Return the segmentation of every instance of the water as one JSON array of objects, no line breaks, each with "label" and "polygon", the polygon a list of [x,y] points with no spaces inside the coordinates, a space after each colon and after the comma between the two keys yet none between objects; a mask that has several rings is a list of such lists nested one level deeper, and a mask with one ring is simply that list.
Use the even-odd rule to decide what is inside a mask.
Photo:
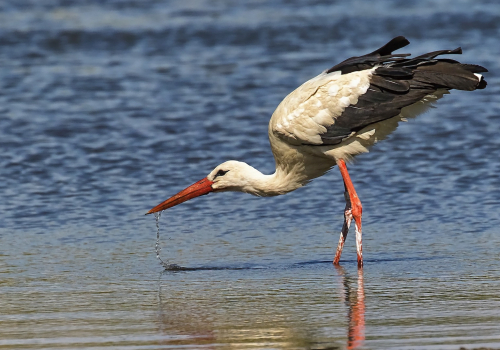
[{"label": "water", "polygon": [[[500,7],[496,1],[426,1],[413,4],[400,0],[338,2],[324,1],[147,1],[15,1],[0,3],[0,254],[0,349],[240,349],[419,349],[500,348],[500,231],[499,95]],[[487,90],[453,93],[439,102],[439,108],[403,125],[389,138],[349,167],[364,208],[364,270],[357,271],[354,236],[349,234],[339,269],[331,265],[343,219],[343,185],[337,169],[296,192],[277,198],[256,198],[241,194],[210,194],[166,211],[160,221],[163,261],[185,267],[184,271],[164,271],[155,254],[155,219],[143,213],[173,194],[208,174],[216,165],[230,158],[245,161],[269,174],[274,170],[267,138],[267,121],[280,100],[300,83],[348,57],[370,52],[396,35],[406,35],[412,43],[408,50],[417,53],[463,46],[461,60],[487,66]]]}]

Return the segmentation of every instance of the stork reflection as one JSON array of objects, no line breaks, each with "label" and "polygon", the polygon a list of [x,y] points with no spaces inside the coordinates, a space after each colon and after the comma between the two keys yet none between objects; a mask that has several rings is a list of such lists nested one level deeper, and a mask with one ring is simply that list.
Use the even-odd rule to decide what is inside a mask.
[{"label": "stork reflection", "polygon": [[[285,289],[275,292],[276,281],[270,278],[264,282],[243,278],[234,283],[234,273],[221,274],[219,269],[202,271],[212,271],[209,277],[205,279],[206,274],[197,274],[195,269],[162,272],[158,279],[158,330],[161,335],[160,345],[198,346],[210,349],[220,348],[221,344],[233,348],[247,346],[254,343],[257,349],[263,344],[269,347],[287,349],[305,348],[310,349],[360,349],[365,343],[365,300],[362,268],[355,272],[339,266],[334,271],[330,270],[326,277],[322,268],[322,283],[329,287],[328,293],[313,293],[307,288],[292,289],[293,293]],[[325,305],[329,320],[316,321],[314,316],[325,315]],[[306,282],[312,282],[311,276],[307,276]],[[342,318],[346,316],[348,321],[346,326]],[[266,292],[263,287],[269,288],[273,293]],[[345,345],[345,335],[347,331],[347,345]],[[258,272],[252,271],[252,278]],[[275,270],[274,275],[283,271]],[[289,286],[288,281],[281,286]]]},{"label": "stork reflection", "polygon": [[363,345],[365,338],[365,300],[363,280],[363,269],[357,269],[357,288],[355,291],[352,287],[353,283],[353,277],[346,273],[344,267],[336,265],[335,267],[340,277],[343,288],[341,295],[348,309],[348,320],[347,349],[357,349]]}]

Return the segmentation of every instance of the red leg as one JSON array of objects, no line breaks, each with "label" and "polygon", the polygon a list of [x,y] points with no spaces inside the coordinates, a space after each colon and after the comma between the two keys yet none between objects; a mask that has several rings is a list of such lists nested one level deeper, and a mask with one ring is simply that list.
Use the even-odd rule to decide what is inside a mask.
[{"label": "red leg", "polygon": [[[345,188],[348,195],[345,195],[346,199],[346,207],[350,206],[350,214],[355,221],[356,235],[357,258],[358,262],[358,268],[363,267],[362,248],[362,232],[361,228],[362,206],[351,180],[345,163],[342,159],[337,162],[344,181]],[[349,225],[351,221],[347,215],[345,214],[344,226],[342,230],[341,236],[334,261],[334,264],[338,264]],[[344,234],[344,228],[347,223],[347,229]],[[347,201],[347,196],[350,200]]]}]

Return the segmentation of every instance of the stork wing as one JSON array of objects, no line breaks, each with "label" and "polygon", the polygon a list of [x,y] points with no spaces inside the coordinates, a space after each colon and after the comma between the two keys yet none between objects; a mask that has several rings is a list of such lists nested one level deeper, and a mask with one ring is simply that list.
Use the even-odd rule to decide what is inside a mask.
[{"label": "stork wing", "polygon": [[392,51],[409,44],[405,37],[397,37],[379,49],[369,54],[348,59],[305,83],[285,98],[272,116],[270,127],[274,134],[292,144],[333,145],[340,143],[368,125],[388,119],[400,114],[402,108],[415,104],[440,89],[474,90],[484,88],[487,84],[478,73],[487,71],[484,67],[460,63],[450,59],[434,59],[441,54],[460,54],[462,49],[434,51],[411,59],[403,58],[409,55],[392,55]]}]

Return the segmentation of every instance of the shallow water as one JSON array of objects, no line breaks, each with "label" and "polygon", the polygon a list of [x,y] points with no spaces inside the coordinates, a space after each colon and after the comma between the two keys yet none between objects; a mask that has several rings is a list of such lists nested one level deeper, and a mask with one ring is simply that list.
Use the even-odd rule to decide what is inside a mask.
[{"label": "shallow water", "polygon": [[[496,1],[425,1],[413,5],[401,0],[337,2],[325,1],[193,1],[15,1],[0,3],[0,192],[0,349],[167,349],[171,348],[256,349],[450,349],[487,347],[500,348],[500,217],[500,125],[498,95],[500,8]],[[407,36],[412,43],[408,50],[414,54],[463,46],[464,53],[459,60],[487,66],[487,90],[453,93],[439,102],[438,108],[404,125],[349,168],[364,208],[364,270],[357,271],[354,238],[349,235],[339,269],[331,264],[343,217],[343,185],[337,169],[297,191],[275,199],[228,193],[205,196],[164,212],[160,220],[162,259],[185,268],[181,271],[163,271],[155,256],[155,217],[142,214],[170,195],[207,175],[216,165],[230,158],[245,161],[269,174],[275,169],[267,138],[267,121],[280,100],[300,83],[348,57],[368,53],[398,34]]]}]

